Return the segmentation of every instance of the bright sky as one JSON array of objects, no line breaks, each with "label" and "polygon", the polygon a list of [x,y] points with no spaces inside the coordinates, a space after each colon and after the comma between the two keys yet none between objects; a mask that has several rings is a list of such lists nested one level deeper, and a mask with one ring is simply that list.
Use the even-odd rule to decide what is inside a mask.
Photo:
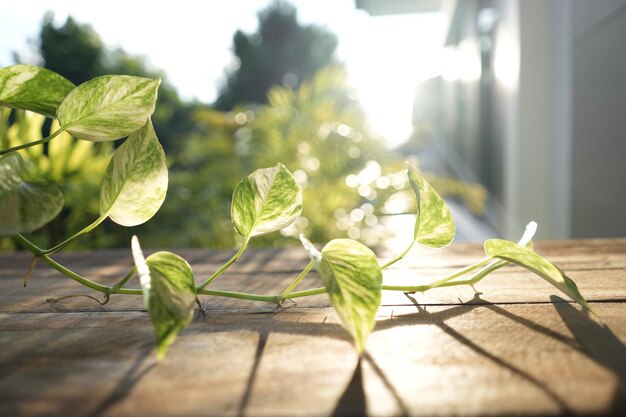
[{"label": "bright sky", "polygon": [[[0,67],[13,64],[12,51],[18,51],[24,56],[32,56],[32,42],[36,41],[44,13],[48,10],[55,12],[55,21],[61,25],[69,14],[81,23],[89,23],[109,47],[121,47],[130,54],[146,56],[153,65],[166,71],[169,79],[184,98],[211,102],[215,99],[227,65],[232,62],[232,36],[238,28],[249,33],[257,29],[257,12],[271,3],[271,0],[231,0],[227,2],[182,0],[170,1],[109,0],[105,2],[93,2],[82,0],[22,0],[0,3]],[[300,22],[324,25],[339,38],[338,57],[347,65],[350,82],[356,90],[373,128],[393,145],[403,142],[410,134],[413,93],[418,82],[439,74],[442,54],[441,49],[445,26],[445,18],[439,14],[384,16],[371,17],[364,11],[355,9],[354,0],[288,0],[297,7]]]}]

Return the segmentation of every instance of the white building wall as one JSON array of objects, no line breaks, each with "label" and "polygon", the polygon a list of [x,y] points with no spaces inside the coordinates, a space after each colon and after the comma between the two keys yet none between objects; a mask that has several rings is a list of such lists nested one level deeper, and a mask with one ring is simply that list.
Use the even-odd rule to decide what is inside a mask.
[{"label": "white building wall", "polygon": [[626,0],[607,0],[585,1],[572,1],[573,43],[572,61],[573,65],[573,109],[572,132],[573,154],[572,185],[572,237],[626,237]]}]

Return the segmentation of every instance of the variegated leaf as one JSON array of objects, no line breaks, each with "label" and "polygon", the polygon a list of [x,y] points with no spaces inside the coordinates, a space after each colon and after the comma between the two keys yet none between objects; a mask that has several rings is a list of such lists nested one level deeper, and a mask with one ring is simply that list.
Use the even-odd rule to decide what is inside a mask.
[{"label": "variegated leaf", "polygon": [[428,247],[439,248],[446,246],[453,241],[455,234],[455,226],[448,208],[445,202],[426,180],[419,173],[413,166],[409,165],[408,170],[408,177],[417,199],[417,214],[414,232],[414,241]]},{"label": "variegated leaf", "polygon": [[302,194],[292,174],[284,165],[279,163],[275,167],[262,169],[256,171],[240,182],[234,191],[232,200],[231,213],[232,222],[235,229],[239,234],[245,237],[253,237],[282,229],[295,221],[302,211]]},{"label": "variegated leaf", "polygon": [[129,135],[144,126],[146,122],[154,111],[157,95],[157,91],[160,81],[145,78],[121,75],[107,75],[90,80],[72,90],[61,104],[58,110],[58,118],[62,128],[78,138],[95,141],[106,141],[115,140]]},{"label": "variegated leaf", "polygon": [[56,117],[58,107],[71,90],[75,87],[73,83],[56,73],[44,68],[27,65],[18,64],[0,69],[0,106],[29,110],[52,118]]},{"label": "variegated leaf", "polygon": [[144,127],[131,135],[115,152],[107,168],[101,189],[100,204],[101,215],[108,216],[117,223],[124,226],[135,226],[143,223],[150,219],[160,208],[165,198],[168,184],[168,174],[164,152],[153,129],[152,123],[149,119]]},{"label": "variegated leaf", "polygon": [[340,319],[341,324],[352,336],[359,354],[364,351],[366,339],[374,328],[376,323],[375,317],[381,302],[382,284],[382,271],[375,255],[370,249],[356,241],[348,239],[337,239],[330,242],[320,252],[307,240],[302,235],[301,239],[305,248],[319,273],[328,293],[331,302]]},{"label": "variegated leaf", "polygon": [[157,344],[157,358],[162,359],[166,354],[168,348],[175,340],[179,332],[185,328],[192,320],[196,296],[194,276],[190,266],[183,258],[170,252],[157,252],[144,259],[137,237],[133,237],[132,246],[133,255],[139,276],[145,304],[154,327]]},{"label": "variegated leaf", "polygon": [[41,181],[29,181],[25,179],[26,174],[22,158],[17,152],[0,157],[0,235],[13,235],[33,231],[45,225],[57,216],[63,207],[64,201],[61,191],[53,183]]},{"label": "variegated leaf", "polygon": [[521,266],[531,271],[540,276],[561,291],[577,302],[586,310],[592,311],[587,302],[580,292],[575,282],[562,271],[547,260],[532,250],[509,241],[497,239],[486,240],[484,246],[486,254],[491,257],[496,257]]}]

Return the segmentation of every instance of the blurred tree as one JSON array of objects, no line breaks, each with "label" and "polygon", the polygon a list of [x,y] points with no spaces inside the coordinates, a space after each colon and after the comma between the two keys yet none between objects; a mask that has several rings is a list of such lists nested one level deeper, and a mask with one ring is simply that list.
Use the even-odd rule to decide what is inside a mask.
[{"label": "blurred tree", "polygon": [[77,85],[95,77],[107,74],[123,74],[155,78],[159,77],[163,80],[159,90],[158,104],[152,119],[157,133],[166,150],[171,150],[176,147],[176,142],[188,132],[193,126],[190,115],[195,105],[182,102],[175,88],[165,80],[165,74],[161,71],[150,67],[144,57],[130,55],[120,48],[111,51],[106,48],[99,36],[90,25],[77,23],[70,15],[62,26],[54,26],[54,15],[49,11],[44,17],[40,33],[39,52],[43,60],[43,66],[64,76]]},{"label": "blurred tree", "polygon": [[276,1],[259,13],[259,26],[257,32],[250,35],[245,34],[241,31],[236,32],[233,39],[234,52],[239,66],[227,75],[227,79],[215,104],[219,110],[231,110],[238,104],[261,103],[267,102],[266,94],[272,86],[279,85],[290,87],[297,87],[304,81],[309,80],[319,70],[332,62],[337,43],[337,37],[323,28],[313,25],[302,26],[298,23],[296,9],[291,5],[282,1]]},{"label": "blurred tree", "polygon": [[138,228],[142,236],[149,236],[152,244],[183,247],[232,247],[237,238],[230,221],[230,203],[233,190],[242,178],[259,168],[273,166],[280,161],[293,172],[304,193],[304,211],[296,223],[284,230],[252,241],[254,245],[283,245],[297,243],[298,233],[304,233],[316,242],[324,242],[333,238],[349,236],[373,245],[386,234],[378,219],[387,195],[397,191],[385,176],[385,181],[376,181],[380,175],[392,174],[403,169],[402,160],[387,150],[378,138],[372,136],[359,106],[346,87],[345,73],[341,68],[331,67],[320,70],[310,81],[303,82],[298,89],[276,86],[268,92],[269,101],[266,105],[238,106],[231,112],[221,112],[210,109],[197,110],[198,129],[189,136],[185,148],[178,157],[176,167],[171,173],[171,188],[165,204],[153,220]]},{"label": "blurred tree", "polygon": [[46,67],[64,76],[76,84],[80,84],[94,77],[105,74],[104,61],[104,47],[100,38],[90,25],[79,25],[72,17],[68,17],[64,25],[58,28],[53,25],[54,14],[47,12],[44,17],[40,35],[40,53]]},{"label": "blurred tree", "polygon": [[[139,234],[152,246],[181,247],[232,247],[237,238],[230,221],[230,201],[233,190],[242,178],[259,168],[273,166],[280,161],[292,171],[304,192],[304,209],[302,217],[289,228],[254,241],[254,245],[294,243],[301,231],[318,243],[345,236],[373,244],[386,235],[378,216],[386,213],[384,205],[387,196],[397,194],[405,185],[405,174],[396,175],[403,167],[400,159],[386,149],[378,138],[372,135],[360,107],[347,87],[345,70],[337,65],[317,70],[331,60],[337,42],[335,37],[324,30],[311,26],[298,26],[294,7],[278,2],[259,15],[260,26],[257,34],[249,36],[239,32],[235,35],[236,52],[242,62],[239,70],[231,74],[220,101],[231,100],[232,111],[223,112],[200,105],[181,103],[176,91],[165,83],[160,90],[154,121],[160,139],[174,149],[167,149],[171,164],[168,197],[161,209],[151,221],[132,229],[121,228],[106,222],[90,234],[88,245],[93,248],[105,246],[127,246],[131,234]],[[142,58],[130,56],[122,50],[108,51],[91,28],[68,19],[63,26],[55,27],[47,14],[42,31],[41,54],[43,58],[55,56],[45,63],[48,68],[67,76],[77,83],[105,73],[121,73],[154,77],[159,75]],[[56,54],[58,49],[77,50],[76,54],[92,61],[71,66]],[[64,219],[90,212],[83,207],[81,211],[66,211]],[[66,237],[77,230],[55,230],[55,235]],[[184,134],[184,141],[173,148],[171,142]],[[43,153],[37,166],[44,167],[48,160]],[[91,204],[88,196],[81,197],[82,204]],[[99,197],[94,190],[93,202]],[[83,67],[85,74],[75,69]]]}]

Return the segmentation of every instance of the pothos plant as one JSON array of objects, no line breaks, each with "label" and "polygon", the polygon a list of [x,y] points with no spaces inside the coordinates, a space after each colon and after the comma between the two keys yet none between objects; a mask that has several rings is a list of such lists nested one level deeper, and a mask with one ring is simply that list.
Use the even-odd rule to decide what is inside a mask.
[{"label": "pothos plant", "polygon": [[[165,155],[149,119],[155,108],[159,80],[119,75],[101,76],[77,86],[54,72],[34,66],[16,65],[0,69],[0,106],[32,111],[57,120],[59,128],[45,138],[0,150],[0,235],[11,236],[34,255],[24,283],[39,259],[73,280],[104,295],[103,304],[113,295],[142,295],[155,331],[158,358],[162,358],[178,333],[190,323],[199,295],[228,297],[281,304],[284,300],[327,293],[342,325],[353,338],[356,351],[364,352],[366,340],[376,325],[375,315],[381,303],[382,291],[422,292],[441,287],[461,285],[473,285],[495,270],[509,263],[520,265],[543,278],[589,311],[590,307],[574,283],[564,272],[533,251],[531,240],[537,225],[531,221],[519,243],[491,238],[484,243],[485,259],[428,284],[408,286],[384,285],[383,271],[406,256],[415,244],[441,249],[451,243],[455,234],[455,227],[446,203],[413,166],[407,168],[408,179],[417,200],[417,210],[412,241],[402,253],[382,265],[372,250],[355,240],[345,239],[332,240],[319,250],[302,235],[301,241],[311,261],[283,292],[272,295],[216,290],[209,287],[229,266],[242,256],[252,238],[282,229],[296,221],[302,210],[302,193],[290,171],[283,164],[255,171],[239,183],[232,195],[231,220],[235,231],[244,238],[241,246],[231,259],[198,284],[190,266],[183,258],[171,252],[161,251],[144,258],[138,239],[133,237],[131,247],[135,266],[114,286],[106,286],[83,277],[53,259],[52,255],[108,219],[122,226],[136,226],[149,220],[159,209],[165,198],[168,182]],[[100,197],[100,215],[95,221],[65,240],[47,249],[38,247],[23,235],[41,227],[55,218],[64,205],[63,195],[55,184],[30,177],[19,150],[48,143],[64,131],[82,141],[111,141],[126,138],[112,156],[102,182]],[[318,272],[324,287],[300,291],[295,289],[314,267]],[[139,276],[140,289],[126,287],[133,276]]]}]

